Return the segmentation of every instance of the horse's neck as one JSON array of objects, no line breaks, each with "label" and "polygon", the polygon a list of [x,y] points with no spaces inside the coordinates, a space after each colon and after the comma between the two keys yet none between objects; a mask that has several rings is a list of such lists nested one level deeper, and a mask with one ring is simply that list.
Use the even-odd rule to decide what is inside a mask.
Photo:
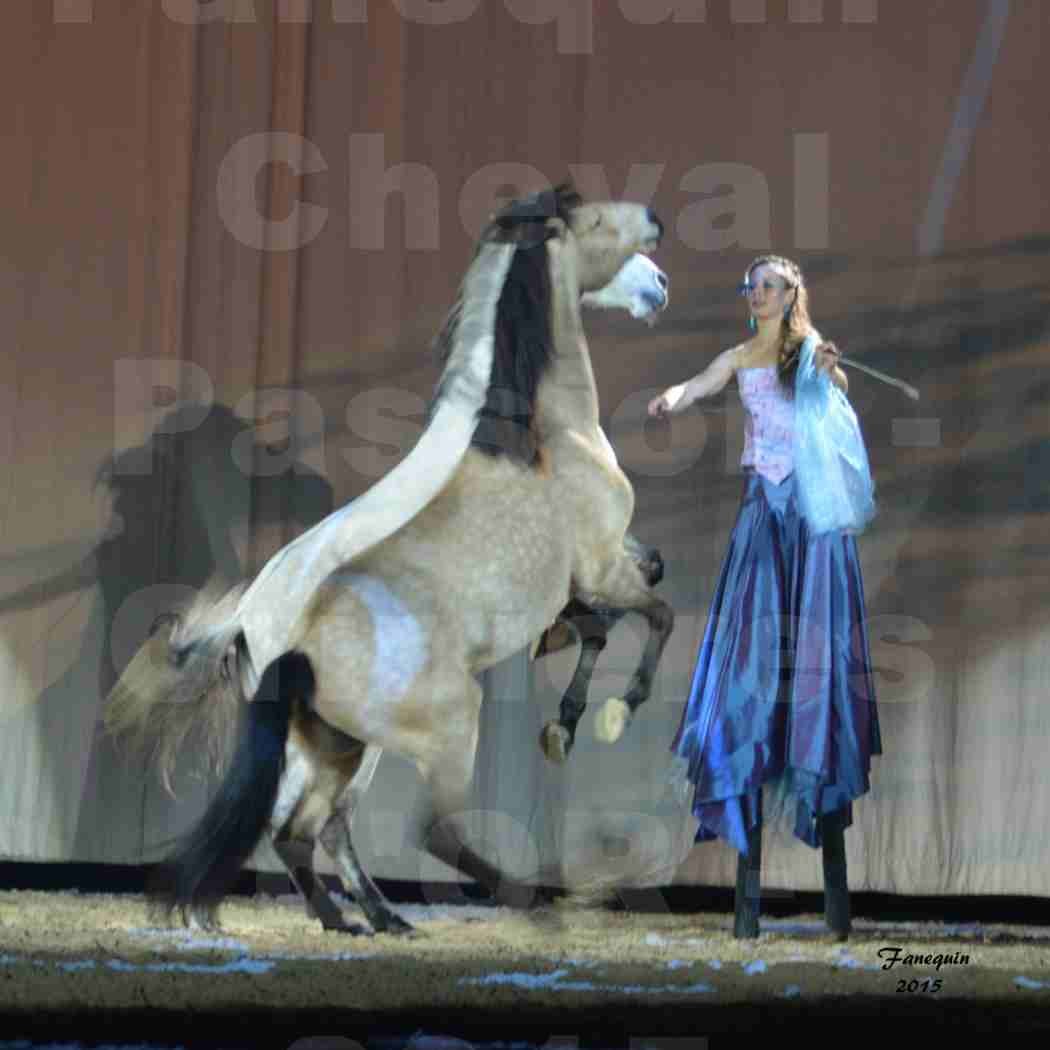
[{"label": "horse's neck", "polygon": [[568,348],[562,343],[556,346],[556,356],[538,387],[536,403],[536,424],[542,437],[558,430],[575,430],[591,434],[599,428],[599,408],[596,387],[585,339],[581,331]]},{"label": "horse's neck", "polygon": [[536,401],[536,424],[542,440],[560,430],[570,429],[590,433],[598,429],[599,409],[596,385],[581,317],[579,281],[570,254],[559,241],[551,241],[548,247],[548,261],[551,283],[551,331],[554,347],[553,359],[538,387]]}]

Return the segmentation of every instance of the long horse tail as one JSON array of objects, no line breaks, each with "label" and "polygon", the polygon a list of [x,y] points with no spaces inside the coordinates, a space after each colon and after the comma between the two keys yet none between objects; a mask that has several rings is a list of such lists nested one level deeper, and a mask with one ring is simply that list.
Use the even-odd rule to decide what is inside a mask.
[{"label": "long horse tail", "polygon": [[237,721],[237,706],[243,690],[241,685],[243,647],[238,644],[239,626],[229,617],[247,586],[247,580],[222,593],[215,586],[205,589],[188,607],[163,616],[124,670],[104,702],[103,725],[109,735],[121,738],[136,751],[151,751],[166,790],[173,796],[172,777],[175,763],[187,737],[193,734],[201,741],[201,753],[209,770],[218,775],[227,759]]},{"label": "long horse tail", "polygon": [[279,550],[262,568],[228,617],[229,637],[235,637],[238,628],[244,630],[251,668],[261,668],[295,645],[305,612],[321,584],[330,574],[387,540],[420,513],[450,481],[469,449],[481,413],[487,401],[491,379],[498,305],[516,249],[514,243],[483,243],[463,280],[460,295],[442,339],[444,366],[425,429],[414,446],[392,470],[354,500],[336,510]]},{"label": "long horse tail", "polygon": [[315,690],[315,678],[309,658],[296,650],[278,657],[264,670],[253,703],[240,703],[236,742],[224,779],[202,818],[171,857],[160,865],[149,891],[150,898],[168,914],[178,909],[187,921],[191,916],[208,922],[261,838],[276,803],[291,718],[298,704],[308,705]]}]

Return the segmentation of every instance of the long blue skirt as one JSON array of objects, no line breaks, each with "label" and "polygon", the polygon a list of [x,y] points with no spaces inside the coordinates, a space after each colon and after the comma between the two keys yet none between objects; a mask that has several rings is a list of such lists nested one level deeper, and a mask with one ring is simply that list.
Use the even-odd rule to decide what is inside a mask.
[{"label": "long blue skirt", "polygon": [[711,607],[683,716],[671,748],[693,787],[693,813],[699,822],[696,842],[722,838],[746,856],[748,831],[762,820],[762,796],[788,804],[794,835],[814,848],[822,845],[819,815],[844,809],[846,824],[852,823],[852,801],[869,791],[870,758],[882,751],[865,618],[865,600],[855,537],[838,532],[812,537],[798,511],[793,474],[779,485],[750,470]]}]

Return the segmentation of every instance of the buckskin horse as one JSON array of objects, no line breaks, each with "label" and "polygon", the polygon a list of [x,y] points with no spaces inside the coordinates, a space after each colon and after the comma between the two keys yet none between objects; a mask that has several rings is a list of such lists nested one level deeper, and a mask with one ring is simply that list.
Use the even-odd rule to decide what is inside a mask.
[{"label": "buckskin horse", "polygon": [[[163,867],[158,900],[194,924],[211,925],[219,903],[268,826],[290,845],[321,840],[374,927],[398,933],[410,928],[386,906],[353,854],[347,815],[384,748],[413,760],[429,789],[430,812],[418,828],[421,847],[485,886],[501,901],[518,905],[534,902],[534,889],[506,876],[465,844],[453,818],[464,809],[473,770],[482,693],[474,675],[539,639],[573,600],[586,610],[639,611],[649,622],[649,641],[614,723],[623,722],[648,697],[652,676],[673,627],[673,611],[655,593],[627,538],[635,498],[598,424],[598,401],[581,315],[581,298],[606,286],[633,254],[651,252],[663,236],[660,221],[644,206],[624,202],[586,203],[564,186],[509,205],[487,227],[442,336],[445,364],[427,428],[412,452],[379,484],[277,553],[255,580],[180,623],[129,670],[107,701],[107,726],[117,729],[135,722],[135,711],[160,691],[174,701],[195,699],[219,676],[239,695],[234,747],[223,781],[197,827]],[[545,727],[545,739],[571,744],[571,730],[556,721]]]}]

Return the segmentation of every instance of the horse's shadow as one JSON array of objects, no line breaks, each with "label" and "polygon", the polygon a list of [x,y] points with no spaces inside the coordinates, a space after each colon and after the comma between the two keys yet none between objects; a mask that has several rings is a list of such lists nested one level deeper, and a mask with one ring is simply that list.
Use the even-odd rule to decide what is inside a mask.
[{"label": "horse's shadow", "polygon": [[[115,455],[102,464],[95,481],[109,493],[113,516],[100,541],[69,567],[0,598],[0,611],[25,610],[90,589],[92,606],[69,668],[42,692],[29,712],[38,756],[37,791],[23,792],[15,819],[46,823],[45,829],[21,837],[38,845],[31,851],[48,859],[140,863],[153,851],[155,837],[166,838],[194,818],[204,803],[203,784],[176,772],[177,800],[165,795],[145,756],[134,760],[101,731],[101,704],[144,639],[155,616],[209,584],[231,585],[256,571],[258,529],[308,528],[333,510],[333,489],[326,479],[299,459],[279,471],[243,469],[243,453],[251,444],[250,425],[222,404],[209,406],[189,405],[166,414],[144,443]],[[4,576],[11,577],[69,556],[63,549],[28,551],[3,561]],[[262,457],[289,457],[287,448],[256,445],[255,454]]]}]

